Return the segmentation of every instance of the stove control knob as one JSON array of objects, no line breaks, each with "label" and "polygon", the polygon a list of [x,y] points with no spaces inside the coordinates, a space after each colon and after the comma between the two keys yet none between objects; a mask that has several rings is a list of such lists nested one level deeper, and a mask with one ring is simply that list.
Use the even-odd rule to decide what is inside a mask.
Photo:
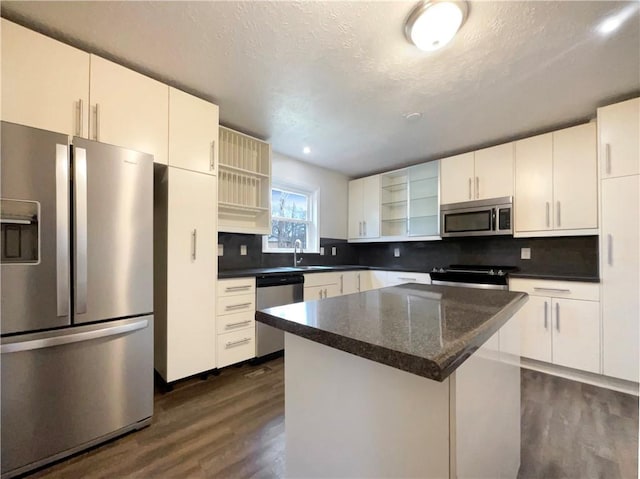
[{"label": "stove control knob", "polygon": [[497,274],[499,275],[497,276],[504,276],[505,274],[502,270],[498,270]]},{"label": "stove control knob", "polygon": [[445,273],[445,269],[444,268],[440,268],[439,271],[441,273]]},{"label": "stove control knob", "polygon": [[490,275],[494,275],[496,274],[493,269],[490,269],[488,273]]},{"label": "stove control knob", "polygon": [[430,271],[435,273],[438,272],[438,268],[437,267],[433,267],[432,271]]}]

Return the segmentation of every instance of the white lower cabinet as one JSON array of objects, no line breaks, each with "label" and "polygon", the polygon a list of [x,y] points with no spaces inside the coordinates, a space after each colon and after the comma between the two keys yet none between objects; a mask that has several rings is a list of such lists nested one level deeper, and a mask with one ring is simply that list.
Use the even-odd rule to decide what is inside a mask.
[{"label": "white lower cabinet", "polygon": [[[514,354],[519,353],[523,357],[583,371],[600,373],[600,318],[599,285],[592,283],[513,279],[510,282],[510,290],[529,293],[528,301],[500,331],[500,346],[502,351]],[[515,333],[519,326],[520,334]]]},{"label": "white lower cabinet", "polygon": [[217,367],[220,368],[251,359],[255,357],[255,277],[218,280],[217,290],[218,294],[216,322],[217,334],[216,342],[217,360]]},{"label": "white lower cabinet", "polygon": [[404,272],[392,271],[387,271],[386,286],[391,286],[408,283],[431,284],[430,275],[426,273]]},{"label": "white lower cabinet", "polygon": [[217,184],[215,176],[169,167],[156,167],[154,187],[154,265],[155,367],[165,381],[170,382],[216,368],[216,294],[217,256],[212,246],[217,242],[216,213]]},{"label": "white lower cabinet", "polygon": [[371,289],[371,283],[369,273],[370,272],[365,270],[359,271],[348,271],[340,274],[341,278],[341,294],[350,294],[367,291]]}]

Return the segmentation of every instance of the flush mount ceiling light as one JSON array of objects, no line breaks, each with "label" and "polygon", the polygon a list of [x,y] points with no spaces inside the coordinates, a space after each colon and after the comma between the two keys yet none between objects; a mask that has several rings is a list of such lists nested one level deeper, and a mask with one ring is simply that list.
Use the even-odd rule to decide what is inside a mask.
[{"label": "flush mount ceiling light", "polygon": [[426,0],[419,3],[410,14],[405,24],[405,34],[408,40],[424,51],[432,51],[440,48],[450,42],[466,19],[468,11],[468,4],[464,1],[432,0]]},{"label": "flush mount ceiling light", "polygon": [[303,153],[306,154],[310,154],[311,152],[311,151],[310,147],[306,146],[303,149]]}]

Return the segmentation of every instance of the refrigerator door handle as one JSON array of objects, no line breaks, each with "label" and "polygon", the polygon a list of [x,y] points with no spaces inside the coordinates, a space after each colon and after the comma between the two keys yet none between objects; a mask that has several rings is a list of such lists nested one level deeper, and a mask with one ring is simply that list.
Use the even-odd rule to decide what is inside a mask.
[{"label": "refrigerator door handle", "polygon": [[83,148],[74,148],[74,169],[75,191],[75,254],[75,313],[83,314],[87,312],[87,169],[86,150]]},{"label": "refrigerator door handle", "polygon": [[69,216],[69,153],[67,145],[56,144],[56,283],[57,305],[57,316],[61,317],[69,315],[69,294],[70,290],[69,285]]},{"label": "refrigerator door handle", "polygon": [[5,344],[0,345],[0,353],[2,354],[19,352],[46,348],[96,339],[136,331],[148,327],[149,322],[148,318],[130,323],[116,326],[109,326],[95,330],[58,335],[50,337]]}]

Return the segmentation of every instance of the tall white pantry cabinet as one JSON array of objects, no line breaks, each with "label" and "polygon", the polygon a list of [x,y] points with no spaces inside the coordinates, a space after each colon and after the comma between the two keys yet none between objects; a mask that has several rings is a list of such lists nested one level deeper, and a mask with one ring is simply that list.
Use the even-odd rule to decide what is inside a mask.
[{"label": "tall white pantry cabinet", "polygon": [[601,191],[600,265],[603,345],[603,371],[604,375],[639,382],[640,286],[640,97],[598,109],[598,150]]},{"label": "tall white pantry cabinet", "polygon": [[156,165],[154,186],[155,288],[155,369],[167,383],[216,368],[216,313],[217,243],[217,175],[218,106],[170,88],[169,105],[169,166]]}]

